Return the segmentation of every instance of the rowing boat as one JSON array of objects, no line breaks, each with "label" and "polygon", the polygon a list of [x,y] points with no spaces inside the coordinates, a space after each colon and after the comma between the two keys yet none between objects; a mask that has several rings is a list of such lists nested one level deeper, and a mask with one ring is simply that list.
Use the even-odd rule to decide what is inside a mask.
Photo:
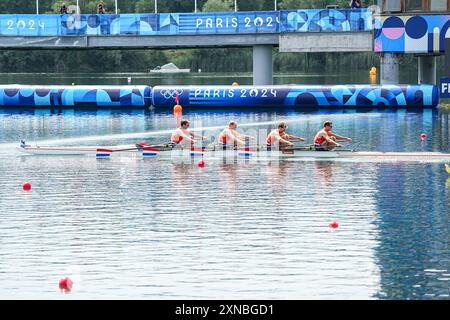
[{"label": "rowing boat", "polygon": [[450,154],[438,152],[376,152],[347,150],[317,151],[309,147],[301,147],[283,150],[270,150],[247,148],[242,148],[229,150],[200,148],[182,149],[173,148],[169,145],[162,145],[152,146],[148,145],[130,146],[100,147],[93,146],[79,147],[44,147],[27,145],[23,143],[17,148],[22,154],[39,155],[92,155],[98,158],[107,158],[113,155],[122,155],[144,157],[155,157],[162,158],[185,157],[228,158],[317,158],[348,158],[352,157],[377,158],[404,158],[437,159],[450,160]]}]

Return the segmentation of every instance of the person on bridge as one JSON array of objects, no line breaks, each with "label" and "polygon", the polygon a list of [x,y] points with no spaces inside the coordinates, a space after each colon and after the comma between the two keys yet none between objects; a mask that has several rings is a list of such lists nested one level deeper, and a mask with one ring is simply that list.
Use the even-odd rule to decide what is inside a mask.
[{"label": "person on bridge", "polygon": [[357,9],[361,8],[361,1],[359,0],[351,0],[349,4],[349,6],[353,9]]},{"label": "person on bridge", "polygon": [[332,121],[328,120],[323,123],[323,129],[319,131],[316,135],[314,139],[314,145],[316,151],[328,151],[333,149],[336,147],[342,147],[342,145],[336,141],[343,140],[348,142],[352,142],[352,139],[334,134],[331,130],[333,126]]},{"label": "person on bridge", "polygon": [[60,10],[60,14],[68,14],[68,9],[65,3],[62,3]]},{"label": "person on bridge", "polygon": [[228,127],[223,130],[219,135],[218,140],[220,145],[225,149],[228,147],[233,148],[235,148],[239,146],[243,146],[247,143],[245,141],[250,139],[254,139],[254,137],[242,134],[236,131],[237,127],[237,123],[234,121],[230,121]]},{"label": "person on bridge", "polygon": [[273,146],[279,145],[280,148],[292,147],[294,144],[288,140],[294,140],[303,142],[306,139],[292,135],[290,135],[286,133],[286,129],[288,128],[287,124],[284,122],[280,122],[277,129],[272,130],[267,137],[266,142],[268,147],[268,151]]},{"label": "person on bridge", "polygon": [[103,1],[99,3],[98,2],[97,9],[97,13],[100,14],[106,14],[106,10],[105,5],[103,2]]}]

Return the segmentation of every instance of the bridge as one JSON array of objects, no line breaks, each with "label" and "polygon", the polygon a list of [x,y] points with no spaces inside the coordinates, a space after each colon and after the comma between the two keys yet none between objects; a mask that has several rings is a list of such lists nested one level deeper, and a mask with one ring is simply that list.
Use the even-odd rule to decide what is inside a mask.
[{"label": "bridge", "polygon": [[[104,15],[84,14],[0,15],[0,47],[11,49],[41,49],[140,48],[161,48],[230,47],[253,47],[254,85],[271,85],[273,76],[272,57],[273,47],[278,47],[280,52],[378,52],[381,58],[381,84],[394,84],[399,82],[399,59],[402,54],[411,53],[418,55],[419,74],[418,83],[436,83],[436,56],[445,53],[445,41],[450,38],[450,15],[446,12],[424,14],[424,12],[374,15],[370,9],[307,9],[273,11],[205,13],[119,14]],[[450,69],[450,56],[447,62]]]},{"label": "bridge", "polygon": [[360,51],[372,51],[372,12],[366,9],[349,10],[323,9],[325,10],[297,10],[250,12],[198,13],[144,14],[99,15],[95,14],[39,15],[0,15],[0,47],[6,48],[35,49],[47,48],[66,49],[113,48],[162,48],[223,47],[253,47],[254,85],[272,84],[273,73],[272,68],[272,50],[275,45],[283,52]]}]

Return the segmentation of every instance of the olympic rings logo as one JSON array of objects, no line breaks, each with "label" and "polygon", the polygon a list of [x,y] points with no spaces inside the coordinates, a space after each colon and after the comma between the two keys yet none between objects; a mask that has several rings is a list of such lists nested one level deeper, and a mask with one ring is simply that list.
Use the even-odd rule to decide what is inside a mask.
[{"label": "olympic rings logo", "polygon": [[160,92],[161,95],[166,99],[172,98],[173,100],[176,96],[180,96],[183,92],[183,89],[161,89]]}]

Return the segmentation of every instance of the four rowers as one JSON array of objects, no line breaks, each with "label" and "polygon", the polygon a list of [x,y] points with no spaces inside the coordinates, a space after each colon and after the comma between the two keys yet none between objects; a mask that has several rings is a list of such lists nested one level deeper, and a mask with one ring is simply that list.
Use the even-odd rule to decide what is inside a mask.
[{"label": "four rowers", "polygon": [[[314,146],[316,151],[327,151],[343,146],[338,141],[340,140],[350,142],[352,142],[352,139],[347,137],[337,135],[331,131],[333,126],[331,121],[328,120],[324,122],[323,129],[316,134],[314,140]],[[234,148],[247,145],[245,140],[254,139],[254,137],[245,135],[237,132],[237,124],[235,121],[231,121],[228,126],[219,135],[218,140],[219,144],[225,148],[229,147]],[[286,130],[288,127],[285,122],[280,122],[277,129],[272,130],[267,137],[266,142],[269,147],[276,145],[278,145],[282,148],[291,147],[295,145],[290,141],[298,141],[302,142],[306,139],[292,135],[287,134]],[[195,134],[188,129],[189,125],[189,120],[182,120],[179,128],[174,131],[172,135],[171,140],[174,144],[178,145],[182,148],[189,148],[197,141],[194,139],[206,139],[205,137]]]}]

